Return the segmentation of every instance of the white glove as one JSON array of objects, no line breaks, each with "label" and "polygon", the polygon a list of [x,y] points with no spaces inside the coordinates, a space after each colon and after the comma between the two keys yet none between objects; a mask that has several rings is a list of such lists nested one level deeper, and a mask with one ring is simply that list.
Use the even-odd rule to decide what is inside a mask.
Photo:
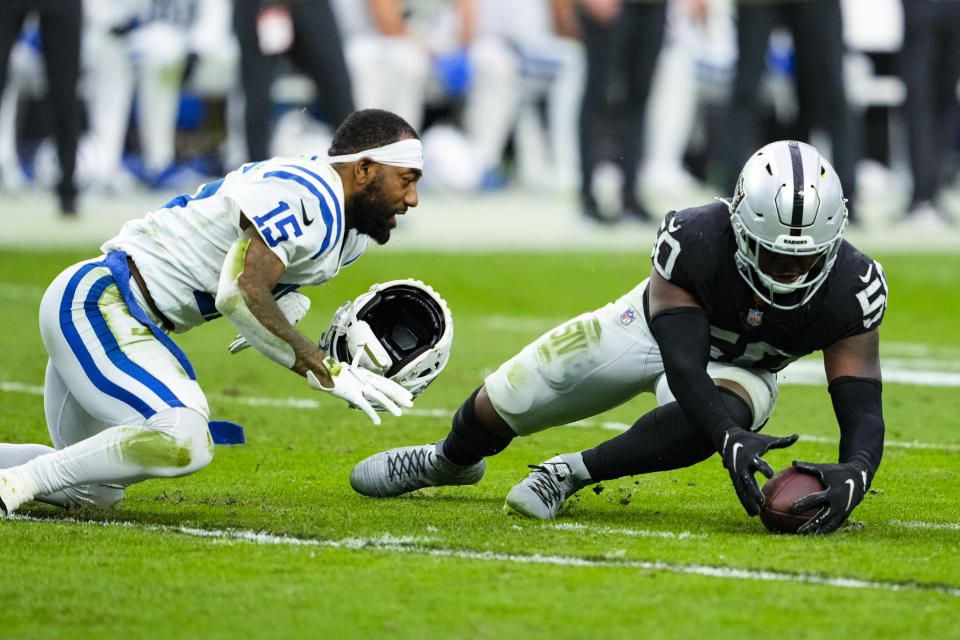
[{"label": "white glove", "polygon": [[412,407],[412,394],[403,387],[389,379],[360,367],[355,363],[338,362],[328,355],[323,361],[331,376],[333,383],[332,388],[324,387],[312,371],[307,372],[308,382],[311,388],[324,391],[364,411],[374,425],[381,425],[381,420],[370,401],[374,401],[396,416],[400,416],[402,412],[399,406]]},{"label": "white glove", "polygon": [[[305,316],[311,305],[311,300],[306,296],[297,292],[291,292],[278,299],[277,303],[284,315],[291,324],[295,325]],[[231,354],[235,354],[251,346],[243,336],[238,334],[234,340],[229,345],[228,349]]]}]

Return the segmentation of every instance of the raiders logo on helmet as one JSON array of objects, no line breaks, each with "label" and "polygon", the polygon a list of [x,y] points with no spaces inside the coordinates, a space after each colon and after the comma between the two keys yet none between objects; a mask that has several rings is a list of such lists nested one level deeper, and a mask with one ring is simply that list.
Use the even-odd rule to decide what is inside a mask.
[{"label": "raiders logo on helmet", "polygon": [[339,308],[321,338],[320,347],[337,360],[343,362],[354,362],[367,369],[393,380],[408,390],[417,398],[439,374],[449,359],[453,335],[453,323],[450,311],[444,299],[431,287],[418,280],[406,279],[376,284],[363,294]]}]

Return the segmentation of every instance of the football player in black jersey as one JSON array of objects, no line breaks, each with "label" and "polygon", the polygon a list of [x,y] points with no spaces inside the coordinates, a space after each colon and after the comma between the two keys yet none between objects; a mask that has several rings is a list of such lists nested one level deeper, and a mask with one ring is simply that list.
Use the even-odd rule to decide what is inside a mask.
[{"label": "football player in black jersey", "polygon": [[629,430],[589,450],[557,456],[538,465],[507,495],[506,508],[527,517],[553,519],[566,499],[588,484],[617,477],[686,467],[718,453],[749,516],[758,515],[763,499],[754,473],[770,477],[774,471],[762,457],[769,449],[791,446],[798,436],[778,437],[758,433],[772,413],[777,394],[776,372],[803,355],[822,350],[829,391],[841,433],[837,463],[796,462],[801,471],[817,476],[827,489],[797,502],[796,511],[820,508],[800,532],[825,534],[839,527],[863,498],[881,461],[884,435],[878,329],[886,309],[887,287],[882,267],[843,239],[848,214],[835,170],[809,144],[779,140],[760,149],[745,163],[732,199],[666,214],[652,251],[652,276],[613,303],[570,320],[537,339],[491,374],[456,412],[450,433],[438,443],[388,450],[360,462],[351,473],[351,486],[363,495],[390,497],[424,487],[476,483],[485,471],[485,457],[501,452],[514,438],[596,415],[645,391],[656,393],[659,406],[640,418]]}]

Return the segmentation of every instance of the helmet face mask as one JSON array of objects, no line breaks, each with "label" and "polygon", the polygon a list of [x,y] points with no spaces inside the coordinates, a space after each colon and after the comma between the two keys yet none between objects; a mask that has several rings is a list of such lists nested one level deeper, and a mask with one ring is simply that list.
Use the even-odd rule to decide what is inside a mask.
[{"label": "helmet face mask", "polygon": [[847,221],[847,213],[839,180],[834,170],[811,145],[793,141],[778,141],[761,148],[746,163],[739,179],[733,201],[729,205],[732,226],[737,243],[735,261],[740,274],[758,297],[775,308],[793,310],[809,301],[827,278],[839,251]]},{"label": "helmet face mask", "polygon": [[417,280],[407,279],[373,285],[369,290],[354,300],[346,303],[336,312],[328,328],[321,337],[320,347],[340,362],[355,362],[360,366],[391,379],[406,388],[417,398],[443,369],[449,357],[453,334],[452,316],[446,303],[432,288]]}]

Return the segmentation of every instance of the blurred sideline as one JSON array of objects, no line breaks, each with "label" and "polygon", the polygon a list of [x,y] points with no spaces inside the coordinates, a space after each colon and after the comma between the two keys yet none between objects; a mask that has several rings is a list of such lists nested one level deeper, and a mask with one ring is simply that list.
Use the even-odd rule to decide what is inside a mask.
[{"label": "blurred sideline", "polygon": [[[490,193],[456,193],[421,189],[419,206],[398,218],[399,225],[389,244],[372,250],[420,250],[456,252],[539,251],[579,250],[590,251],[636,251],[644,255],[650,251],[657,224],[627,220],[611,225],[600,225],[582,217],[575,193],[544,192],[515,186]],[[77,219],[63,219],[53,196],[42,191],[0,195],[0,220],[4,221],[0,235],[0,250],[5,247],[32,248],[68,247],[89,248],[93,254],[102,242],[114,235],[124,222],[164,205],[176,192],[133,189],[121,196],[106,196],[88,192],[80,197]],[[862,189],[857,208],[859,223],[848,230],[847,239],[866,252],[960,252],[960,226],[927,229],[897,221],[904,213],[905,195],[881,189]],[[669,210],[703,204],[720,195],[699,185],[676,194],[644,192],[645,203],[658,220]],[[952,195],[952,210],[960,209],[960,192]]]}]

